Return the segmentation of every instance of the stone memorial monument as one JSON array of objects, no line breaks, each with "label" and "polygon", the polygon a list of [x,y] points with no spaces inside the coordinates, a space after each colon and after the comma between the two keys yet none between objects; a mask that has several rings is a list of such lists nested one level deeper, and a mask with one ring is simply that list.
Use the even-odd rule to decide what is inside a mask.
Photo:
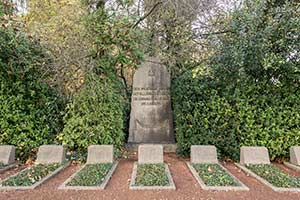
[{"label": "stone memorial monument", "polygon": [[170,93],[170,75],[167,70],[166,66],[162,65],[159,59],[155,58],[149,58],[136,72],[133,79],[133,89],[131,103],[131,110],[130,121],[129,136],[128,143],[175,143],[173,128],[173,124]]}]

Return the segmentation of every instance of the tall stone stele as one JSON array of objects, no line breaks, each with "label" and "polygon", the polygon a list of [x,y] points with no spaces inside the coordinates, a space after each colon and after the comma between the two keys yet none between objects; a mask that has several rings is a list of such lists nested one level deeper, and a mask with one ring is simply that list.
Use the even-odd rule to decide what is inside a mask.
[{"label": "tall stone stele", "polygon": [[133,79],[133,89],[131,101],[131,110],[130,121],[129,136],[128,143],[175,143],[174,135],[170,92],[170,75],[165,65],[162,65],[158,58],[148,58],[136,72]]}]

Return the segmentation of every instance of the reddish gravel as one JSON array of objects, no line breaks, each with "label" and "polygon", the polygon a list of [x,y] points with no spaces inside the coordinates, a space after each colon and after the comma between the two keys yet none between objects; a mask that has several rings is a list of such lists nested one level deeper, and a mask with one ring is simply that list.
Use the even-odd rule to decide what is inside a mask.
[{"label": "reddish gravel", "polygon": [[[232,164],[225,164],[225,167],[231,171],[238,178],[250,188],[250,192],[227,192],[205,191],[200,188],[185,164],[185,160],[177,157],[173,154],[165,155],[165,161],[169,164],[177,189],[176,191],[132,191],[128,190],[134,159],[121,159],[119,164],[113,176],[106,189],[102,191],[68,191],[58,190],[57,187],[62,183],[80,167],[75,165],[74,165],[67,168],[58,175],[34,190],[28,191],[0,191],[0,200],[5,200],[16,199],[20,200],[24,199],[37,200],[53,199],[57,200],[78,199],[105,199],[136,200],[151,199],[172,200],[176,199],[219,200],[242,200],[246,199],[253,200],[300,200],[300,193],[280,192],[274,192],[269,188],[262,184],[258,181],[248,176],[242,172]],[[0,175],[1,179],[16,171],[12,170]],[[290,172],[295,175],[300,175],[300,173]]]}]

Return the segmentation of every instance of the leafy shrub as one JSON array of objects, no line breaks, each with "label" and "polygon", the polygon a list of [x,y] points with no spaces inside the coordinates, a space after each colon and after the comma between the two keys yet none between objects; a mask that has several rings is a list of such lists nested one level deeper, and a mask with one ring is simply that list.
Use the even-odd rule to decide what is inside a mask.
[{"label": "leafy shrub", "polygon": [[76,150],[84,153],[89,145],[102,144],[113,144],[116,149],[120,148],[122,146],[124,138],[123,127],[123,112],[125,103],[120,91],[118,91],[118,85],[107,78],[102,79],[93,74],[87,76],[85,84],[78,94],[75,94],[72,100],[67,106],[66,114],[64,117],[64,124],[65,124],[63,132],[59,135],[59,139],[71,149],[69,150]]},{"label": "leafy shrub", "polygon": [[300,59],[300,37],[299,33],[300,27],[300,3],[295,1],[287,0],[283,0],[279,5],[274,3],[276,0],[264,0],[260,1],[245,1],[242,8],[233,11],[229,17],[225,18],[222,29],[225,30],[226,34],[217,34],[215,40],[213,40],[213,48],[217,51],[213,57],[211,66],[214,73],[219,79],[227,83],[236,82],[236,83],[245,79],[255,82],[264,82],[269,81],[270,83],[283,84],[295,84],[300,82],[300,67],[299,63]]},{"label": "leafy shrub", "polygon": [[13,7],[11,1],[7,0],[1,0],[0,3],[0,17],[4,15],[8,15],[13,13]]},{"label": "leafy shrub", "polygon": [[220,96],[218,90],[214,89],[216,86],[210,79],[193,78],[193,74],[191,71],[176,79],[172,84],[172,100],[174,113],[175,129],[178,148],[178,154],[188,155],[191,145],[209,145],[215,145],[223,156],[235,156],[238,151],[238,143],[237,136],[234,132],[233,127],[233,122],[234,110],[225,97]]},{"label": "leafy shrub", "polygon": [[299,88],[292,87],[290,88],[282,87],[278,88],[273,86],[261,85],[255,84],[257,85],[249,85],[243,88],[238,88],[235,90],[233,106],[235,106],[236,113],[235,118],[235,129],[240,141],[240,145],[253,146],[265,146],[269,149],[271,160],[277,157],[288,156],[289,154],[289,147],[300,144],[300,106],[299,102],[300,98],[300,92]]},{"label": "leafy shrub", "polygon": [[299,102],[300,98],[299,82],[300,78],[299,52],[300,40],[299,32],[300,28],[299,5],[296,1],[284,1],[280,4],[272,1],[245,1],[242,7],[234,10],[229,16],[224,16],[224,22],[221,28],[227,34],[212,34],[212,43],[215,51],[212,57],[207,74],[192,72],[188,72],[175,80],[172,89],[174,115],[179,153],[188,155],[190,144],[212,144],[217,146],[219,153],[223,156],[229,156],[238,160],[239,147],[243,145],[254,145],[265,146],[270,150],[271,159],[288,155],[288,150],[290,146],[299,144],[300,140],[300,106]]},{"label": "leafy shrub", "polygon": [[60,113],[63,103],[55,91],[42,81],[42,68],[47,58],[42,47],[37,43],[25,36],[15,28],[2,26],[0,29],[0,115],[0,144],[11,144],[17,146],[17,156],[23,160],[34,154],[34,149],[43,144],[52,143],[56,133],[58,132],[61,126],[61,118]]},{"label": "leafy shrub", "polygon": [[218,85],[213,79],[209,80],[200,76],[193,78],[191,71],[175,81],[172,90],[176,136],[178,144],[178,152],[184,155],[188,155],[190,146],[194,144],[199,144],[203,145],[210,144],[216,146],[221,156],[228,156],[235,159],[239,158],[239,147],[245,145],[250,146],[254,145],[262,146],[266,146],[269,150],[272,159],[288,155],[289,147],[300,143],[300,103],[299,105],[300,93],[299,88],[291,87],[293,88],[280,87],[260,84],[230,85]]}]

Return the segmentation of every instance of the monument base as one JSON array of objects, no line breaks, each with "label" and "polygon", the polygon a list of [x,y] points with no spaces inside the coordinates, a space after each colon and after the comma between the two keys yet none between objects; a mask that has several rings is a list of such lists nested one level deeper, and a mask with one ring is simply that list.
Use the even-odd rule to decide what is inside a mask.
[{"label": "monument base", "polygon": [[[156,143],[154,144],[158,144],[163,145],[164,152],[167,153],[176,153],[177,145],[174,143]],[[137,152],[138,150],[138,146],[144,144],[150,144],[150,143],[127,143],[125,146],[127,150],[127,151],[132,152]],[[151,145],[152,144],[154,143],[151,143]]]}]

